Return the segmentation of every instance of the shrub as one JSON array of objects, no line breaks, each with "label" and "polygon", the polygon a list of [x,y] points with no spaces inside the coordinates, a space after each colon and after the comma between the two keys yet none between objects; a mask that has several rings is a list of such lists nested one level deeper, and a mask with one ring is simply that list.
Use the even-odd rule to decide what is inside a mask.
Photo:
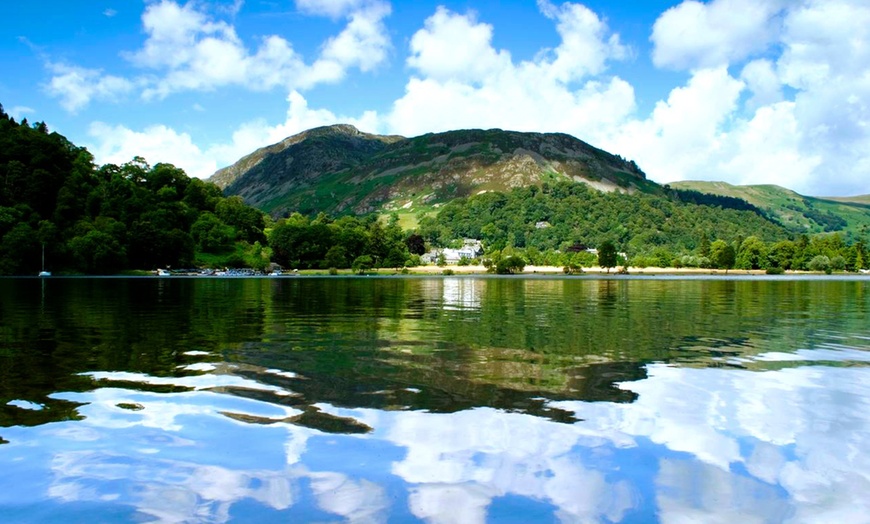
[{"label": "shrub", "polygon": [[830,272],[831,268],[831,263],[830,259],[826,256],[822,255],[816,255],[807,265],[808,269],[812,271],[821,271]]},{"label": "shrub", "polygon": [[367,255],[363,255],[356,258],[353,262],[352,267],[353,271],[359,274],[363,274],[366,271],[372,268],[374,264],[371,256]]},{"label": "shrub", "polygon": [[499,274],[512,274],[521,273],[525,266],[525,261],[521,258],[517,256],[510,256],[499,261],[496,266],[496,272]]}]

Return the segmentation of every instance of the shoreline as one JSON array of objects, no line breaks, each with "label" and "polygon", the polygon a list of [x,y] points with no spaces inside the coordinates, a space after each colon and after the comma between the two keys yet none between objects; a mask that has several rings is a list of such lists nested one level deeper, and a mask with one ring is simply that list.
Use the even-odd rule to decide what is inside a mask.
[{"label": "shoreline", "polygon": [[[561,266],[531,266],[525,266],[523,272],[515,274],[519,276],[526,275],[553,275],[576,276],[590,275],[599,276],[652,275],[704,275],[711,276],[746,275],[766,275],[765,270],[743,270],[731,269],[727,270],[694,268],[660,268],[656,267],[638,268],[628,267],[628,273],[618,273],[618,268],[612,268],[608,271],[604,268],[596,266],[582,268],[583,272],[570,275],[566,274]],[[479,265],[459,266],[449,265],[444,267],[434,266],[421,266],[408,269],[409,274],[442,275],[445,270],[451,270],[454,275],[468,275],[489,274],[486,267]],[[810,275],[823,273],[788,271],[783,275]]]}]

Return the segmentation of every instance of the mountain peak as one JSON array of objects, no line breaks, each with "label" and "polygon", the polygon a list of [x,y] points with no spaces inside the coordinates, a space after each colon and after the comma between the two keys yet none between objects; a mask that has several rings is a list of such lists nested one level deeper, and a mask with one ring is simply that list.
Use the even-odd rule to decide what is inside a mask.
[{"label": "mountain peak", "polygon": [[439,203],[485,191],[505,191],[515,187],[537,185],[561,179],[584,183],[599,190],[631,192],[655,190],[658,186],[648,181],[635,163],[594,147],[572,136],[561,133],[531,133],[493,129],[473,129],[431,133],[411,138],[367,134],[348,124],[338,124],[308,130],[246,156],[235,164],[216,173],[212,179],[229,194],[240,195],[249,203],[277,216],[291,211],[339,213],[349,211],[364,213],[376,210],[431,208]]}]

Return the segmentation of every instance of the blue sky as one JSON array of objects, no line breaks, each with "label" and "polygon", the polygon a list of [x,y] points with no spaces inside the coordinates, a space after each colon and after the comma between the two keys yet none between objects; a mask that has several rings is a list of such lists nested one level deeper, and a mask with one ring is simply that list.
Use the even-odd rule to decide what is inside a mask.
[{"label": "blue sky", "polygon": [[742,0],[610,2],[508,1],[283,0],[189,1],[90,0],[86,2],[7,2],[0,34],[0,57],[7,73],[0,77],[0,102],[13,117],[43,122],[92,152],[99,163],[123,163],[140,154],[152,163],[171,162],[202,178],[252,151],[313,126],[349,121],[364,131],[406,135],[471,127],[564,132],[637,162],[654,181],[721,180],[737,184],[775,183],[811,195],[870,194],[870,5],[864,0]]}]

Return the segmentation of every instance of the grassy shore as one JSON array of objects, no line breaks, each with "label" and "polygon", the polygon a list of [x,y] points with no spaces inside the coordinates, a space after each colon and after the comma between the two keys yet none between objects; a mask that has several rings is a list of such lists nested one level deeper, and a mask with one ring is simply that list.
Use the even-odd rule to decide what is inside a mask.
[{"label": "grassy shore", "polygon": [[[367,274],[388,275],[400,274],[421,275],[479,275],[488,274],[486,267],[481,265],[458,266],[452,265],[441,267],[433,265],[407,268],[407,273],[401,272],[391,268],[384,268],[377,270],[370,270]],[[721,275],[765,275],[765,270],[739,270],[733,269],[727,270],[691,268],[660,268],[656,267],[638,268],[628,267],[628,274],[633,275]],[[522,275],[564,275],[564,269],[559,266],[525,266]],[[618,275],[617,269],[613,268],[609,270],[599,267],[584,267],[582,275]],[[329,275],[327,270],[302,270],[297,273],[303,275]],[[351,269],[338,270],[338,275],[351,275],[355,274]],[[795,274],[817,274],[810,272],[798,272],[788,271],[786,275]]]}]

